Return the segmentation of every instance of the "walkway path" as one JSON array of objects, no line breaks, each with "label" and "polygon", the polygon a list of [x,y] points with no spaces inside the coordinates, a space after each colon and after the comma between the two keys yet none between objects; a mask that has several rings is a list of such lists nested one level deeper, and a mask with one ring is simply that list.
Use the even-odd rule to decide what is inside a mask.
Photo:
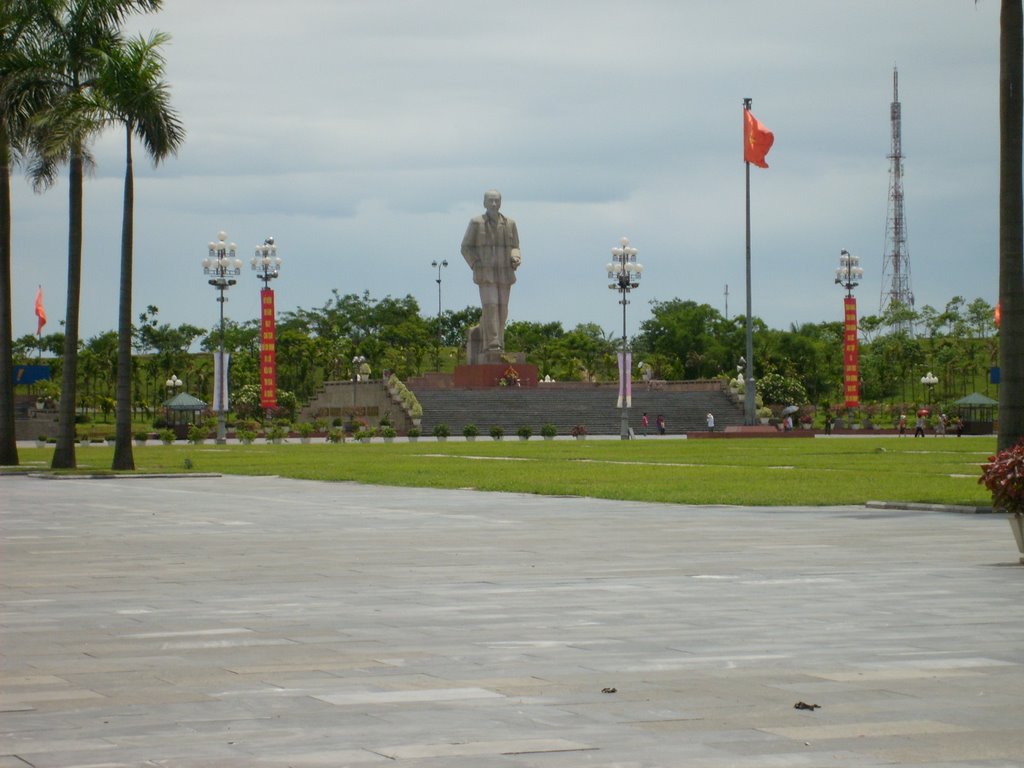
[{"label": "walkway path", "polygon": [[0,655],[0,768],[338,766],[558,768],[755,768],[805,766],[1022,766],[1024,758],[1021,700],[1024,693],[1024,576],[1008,526],[1002,517],[840,507],[813,510],[695,507],[232,477],[51,480],[0,476]]}]

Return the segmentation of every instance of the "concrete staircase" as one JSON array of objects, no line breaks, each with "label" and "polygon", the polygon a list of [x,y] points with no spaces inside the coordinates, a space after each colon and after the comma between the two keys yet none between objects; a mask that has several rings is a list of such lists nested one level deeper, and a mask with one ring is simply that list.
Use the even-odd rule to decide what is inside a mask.
[{"label": "concrete staircase", "polygon": [[[500,426],[507,436],[514,436],[521,425],[530,427],[539,436],[541,426],[548,423],[555,425],[561,435],[569,434],[573,425],[584,424],[590,434],[619,434],[621,414],[617,406],[617,385],[596,385],[570,388],[541,385],[536,388],[501,387],[472,390],[418,388],[410,385],[423,407],[422,432],[429,436],[436,424],[445,423],[453,436],[461,435],[464,426],[471,423],[477,426],[482,436],[488,436],[491,426]],[[640,419],[643,412],[648,413],[651,435],[656,433],[655,420],[659,413],[665,417],[668,434],[706,431],[706,413],[714,413],[717,430],[744,424],[742,406],[735,403],[732,397],[723,391],[670,391],[639,388],[634,390],[630,412],[630,425],[637,434],[641,433]]]}]

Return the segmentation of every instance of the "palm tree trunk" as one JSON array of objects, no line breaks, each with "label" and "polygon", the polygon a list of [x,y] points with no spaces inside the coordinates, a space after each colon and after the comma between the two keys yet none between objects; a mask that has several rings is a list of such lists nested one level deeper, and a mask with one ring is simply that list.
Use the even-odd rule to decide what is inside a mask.
[{"label": "palm tree trunk", "polygon": [[1001,306],[1000,347],[1001,385],[999,391],[999,418],[998,449],[1003,450],[1016,444],[1024,435],[1024,226],[1024,197],[1022,193],[1022,134],[1024,71],[1024,24],[1021,0],[1002,0],[1000,22],[1000,184],[999,211],[999,294]]},{"label": "palm tree trunk", "polygon": [[68,245],[68,275],[62,381],[58,413],[59,417],[57,443],[50,467],[57,469],[76,468],[75,445],[75,422],[77,395],[76,388],[77,383],[79,322],[83,225],[83,156],[80,147],[74,147],[69,164],[69,222]]},{"label": "palm tree trunk", "polygon": [[11,206],[10,183],[10,153],[5,134],[0,130],[0,465],[14,466],[19,463],[15,430],[11,294]]},{"label": "palm tree trunk", "polygon": [[132,125],[126,125],[126,165],[123,202],[120,276],[117,365],[115,447],[112,465],[113,470],[135,470],[131,439],[131,331],[133,267],[133,211],[134,199],[132,145]]}]

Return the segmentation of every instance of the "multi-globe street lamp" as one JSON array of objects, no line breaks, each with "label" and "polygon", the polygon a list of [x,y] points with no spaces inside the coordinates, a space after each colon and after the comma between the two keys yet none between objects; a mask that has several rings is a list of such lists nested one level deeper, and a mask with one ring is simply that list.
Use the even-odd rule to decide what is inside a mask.
[{"label": "multi-globe street lamp", "polygon": [[636,261],[638,250],[630,245],[628,237],[621,237],[619,246],[610,249],[613,259],[606,267],[608,278],[614,281],[608,287],[619,292],[623,320],[621,346],[619,357],[619,405],[621,410],[620,439],[629,440],[629,409],[631,402],[631,362],[628,350],[628,341],[626,323],[626,308],[629,303],[628,296],[631,290],[638,288],[643,266]]},{"label": "multi-globe street lamp", "polygon": [[938,377],[934,375],[930,370],[920,379],[921,384],[928,390],[928,401],[930,405],[933,400],[933,392],[935,387],[939,381]]},{"label": "multi-globe street lamp", "polygon": [[440,351],[442,343],[442,282],[441,269],[449,266],[447,260],[437,261],[435,260],[431,262],[431,266],[437,268],[437,276],[436,281],[438,288],[438,308],[437,321],[438,325],[437,334],[437,346],[435,356],[435,366],[440,372]]},{"label": "multi-globe street lamp", "polygon": [[274,236],[265,239],[263,244],[255,246],[255,252],[251,262],[251,269],[257,273],[257,277],[264,282],[264,288],[268,290],[270,281],[278,277],[281,269],[282,259],[278,256]]},{"label": "multi-globe street lamp", "polygon": [[847,290],[848,298],[853,296],[852,290],[859,285],[859,281],[863,278],[863,270],[859,265],[859,257],[852,255],[844,249],[840,253],[840,265],[835,272],[835,283],[840,285]]},{"label": "multi-globe street lamp", "polygon": [[227,300],[225,293],[228,288],[236,284],[235,278],[241,273],[242,260],[236,257],[237,247],[235,243],[228,244],[226,232],[220,231],[216,242],[210,242],[208,246],[208,256],[202,262],[204,274],[210,276],[207,282],[219,292],[217,300],[219,304],[219,351],[215,366],[216,372],[216,390],[214,398],[214,407],[217,413],[217,431],[216,444],[226,444],[227,367],[224,359],[225,348],[224,304]]},{"label": "multi-globe street lamp", "polygon": [[183,385],[183,381],[174,374],[172,373],[170,377],[165,381],[165,386],[168,390],[171,397],[175,396],[176,392]]}]

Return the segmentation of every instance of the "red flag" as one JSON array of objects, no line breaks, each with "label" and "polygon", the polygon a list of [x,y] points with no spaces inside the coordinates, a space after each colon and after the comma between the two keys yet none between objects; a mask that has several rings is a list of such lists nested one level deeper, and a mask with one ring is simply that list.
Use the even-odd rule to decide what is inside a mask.
[{"label": "red flag", "polygon": [[41,332],[47,321],[45,310],[43,304],[43,298],[41,284],[38,289],[35,301],[35,314],[38,319],[37,332],[37,336],[41,335]]},{"label": "red flag", "polygon": [[762,168],[768,168],[765,158],[774,143],[774,134],[754,117],[749,109],[744,109],[744,161]]}]

